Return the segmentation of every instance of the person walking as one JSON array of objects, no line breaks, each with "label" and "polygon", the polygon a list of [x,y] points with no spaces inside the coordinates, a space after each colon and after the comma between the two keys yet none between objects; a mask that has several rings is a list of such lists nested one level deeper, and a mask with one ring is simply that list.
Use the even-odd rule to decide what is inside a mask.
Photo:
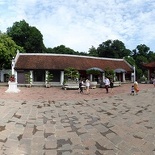
[{"label": "person walking", "polygon": [[82,79],[81,81],[80,79],[79,85],[80,93],[83,93],[83,84],[84,84]]},{"label": "person walking", "polygon": [[110,80],[106,77],[104,82],[105,84],[106,93],[108,93],[108,89],[110,85]]},{"label": "person walking", "polygon": [[90,94],[90,82],[87,78],[85,82],[86,89],[86,93],[89,94]]}]

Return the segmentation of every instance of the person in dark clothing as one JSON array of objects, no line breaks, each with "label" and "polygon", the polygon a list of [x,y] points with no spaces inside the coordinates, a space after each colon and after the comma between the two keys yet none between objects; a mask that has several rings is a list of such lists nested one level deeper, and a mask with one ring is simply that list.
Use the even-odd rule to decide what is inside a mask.
[{"label": "person in dark clothing", "polygon": [[131,91],[130,95],[133,95],[134,97],[134,85],[131,86]]},{"label": "person in dark clothing", "polygon": [[84,81],[80,80],[79,85],[80,93],[83,93],[83,82]]},{"label": "person in dark clothing", "polygon": [[105,84],[106,93],[108,93],[108,89],[110,85],[110,80],[106,77],[104,82]]}]

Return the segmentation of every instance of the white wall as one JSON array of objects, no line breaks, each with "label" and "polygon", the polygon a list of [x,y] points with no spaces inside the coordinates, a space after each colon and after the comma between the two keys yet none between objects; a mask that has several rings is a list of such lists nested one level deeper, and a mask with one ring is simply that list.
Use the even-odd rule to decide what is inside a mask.
[{"label": "white wall", "polygon": [[11,72],[11,70],[0,70],[0,82],[4,82],[4,75],[7,74],[9,75]]}]

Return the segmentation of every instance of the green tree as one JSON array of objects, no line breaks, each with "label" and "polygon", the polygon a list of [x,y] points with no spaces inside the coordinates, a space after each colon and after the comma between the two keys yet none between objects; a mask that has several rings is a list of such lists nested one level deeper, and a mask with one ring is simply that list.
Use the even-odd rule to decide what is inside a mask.
[{"label": "green tree", "polygon": [[132,52],[132,56],[135,61],[136,71],[137,75],[137,79],[140,79],[143,75],[148,76],[145,74],[147,74],[146,70],[143,66],[144,63],[148,63],[149,61],[149,53],[152,54],[148,51],[151,49],[144,44],[140,44],[142,45],[138,45]]},{"label": "green tree", "polygon": [[106,67],[105,70],[105,77],[109,77],[108,78],[113,80],[114,78],[114,70],[113,70],[108,67]]},{"label": "green tree", "polygon": [[99,57],[103,57],[116,58],[122,58],[131,54],[131,51],[125,47],[124,43],[118,40],[113,40],[115,41],[109,40],[106,41],[99,45],[99,47],[97,49]]},{"label": "green tree", "polygon": [[11,28],[10,26],[7,30],[7,34],[16,42],[16,44],[24,48],[25,52],[28,53],[41,53],[45,52],[45,47],[43,43],[43,37],[40,31],[35,27],[28,26],[30,25],[24,20],[23,20],[19,22],[15,22]]},{"label": "green tree", "polygon": [[148,62],[150,62],[155,61],[155,53],[153,51],[149,51],[149,53],[147,55]]},{"label": "green tree", "polygon": [[48,71],[47,71],[46,75],[46,79],[45,80],[48,85],[50,81],[51,82],[53,79],[53,74]]},{"label": "green tree", "polygon": [[89,52],[88,50],[89,56],[93,56],[98,57],[98,53],[96,48],[93,46],[90,48],[89,47]]},{"label": "green tree", "polygon": [[132,56],[125,56],[124,58],[131,66],[135,66],[135,61]]},{"label": "green tree", "polygon": [[53,53],[62,54],[75,54],[76,52],[74,50],[64,46],[65,45],[61,45],[53,48]]},{"label": "green tree", "polygon": [[51,48],[46,48],[45,53],[54,53],[53,49]]},{"label": "green tree", "polygon": [[17,45],[16,44],[9,36],[3,33],[0,33],[0,69],[4,68],[6,69],[11,68],[11,59],[12,61],[13,57],[17,56],[16,55],[18,49],[21,53],[23,50],[23,48]]},{"label": "green tree", "polygon": [[73,81],[77,78],[79,78],[79,73],[77,69],[70,67],[69,67],[64,70],[64,71],[66,79],[66,80],[71,79]]},{"label": "green tree", "polygon": [[48,48],[46,49],[46,53],[51,53],[60,54],[64,54],[77,55],[88,55],[88,53],[75,51],[73,49],[63,46],[65,45],[61,45],[53,48]]}]

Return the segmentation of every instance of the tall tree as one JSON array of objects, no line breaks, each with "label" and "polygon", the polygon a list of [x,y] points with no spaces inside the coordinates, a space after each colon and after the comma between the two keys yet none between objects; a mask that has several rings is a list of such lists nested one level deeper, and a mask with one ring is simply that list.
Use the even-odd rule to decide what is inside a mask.
[{"label": "tall tree", "polygon": [[153,51],[149,51],[148,55],[147,53],[148,62],[150,62],[155,61],[155,53]]},{"label": "tall tree", "polygon": [[62,54],[75,54],[76,52],[74,50],[64,46],[65,45],[61,45],[53,48],[53,53]]},{"label": "tall tree", "polygon": [[28,53],[41,53],[45,52],[45,47],[43,41],[43,37],[40,31],[35,27],[28,26],[30,25],[24,20],[23,20],[19,22],[15,22],[11,28],[10,26],[7,30],[7,34],[16,42],[16,44],[24,48],[25,52]]},{"label": "tall tree", "polygon": [[93,56],[98,57],[98,53],[95,47],[93,45],[91,48],[90,47],[88,52],[90,56]]},{"label": "tall tree", "polygon": [[118,40],[113,40],[115,41],[109,40],[106,41],[99,45],[99,47],[97,49],[99,56],[99,57],[103,57],[116,58],[122,58],[131,54],[131,52],[128,48],[127,50],[123,42]]},{"label": "tall tree", "polygon": [[149,62],[149,58],[148,56],[150,55],[148,55],[150,48],[145,45],[146,44],[140,44],[142,45],[137,45],[136,50],[135,48],[132,52],[132,57],[134,58],[136,66],[137,74],[138,79],[142,77],[143,75],[148,76],[144,74],[146,74],[145,69],[143,66],[144,63],[148,63]]},{"label": "tall tree", "polygon": [[5,68],[3,69],[11,68],[11,59],[12,61],[13,57],[17,56],[16,55],[18,49],[21,53],[23,50],[23,48],[17,45],[16,44],[8,35],[1,33],[0,34],[0,69]]}]

